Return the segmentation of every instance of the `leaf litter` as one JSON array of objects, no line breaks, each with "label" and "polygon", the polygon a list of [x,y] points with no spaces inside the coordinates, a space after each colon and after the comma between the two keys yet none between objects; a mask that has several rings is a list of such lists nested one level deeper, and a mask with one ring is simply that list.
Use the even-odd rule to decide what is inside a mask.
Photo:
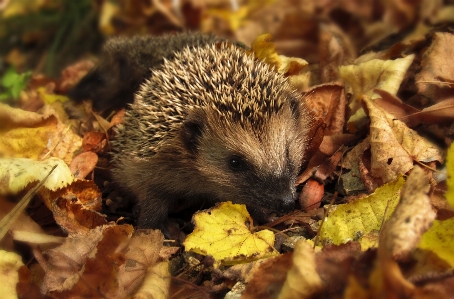
[{"label": "leaf litter", "polygon": [[[35,73],[23,91],[13,90],[19,98],[16,108],[0,104],[0,152],[2,160],[1,189],[3,204],[2,218],[6,216],[12,204],[6,204],[6,195],[20,197],[42,179],[48,166],[58,164],[56,180],[49,179],[37,193],[39,205],[29,206],[29,215],[19,215],[20,222],[29,223],[24,229],[13,222],[2,242],[9,265],[2,277],[11,295],[25,298],[40,293],[55,298],[86,296],[97,298],[153,297],[158,298],[176,297],[238,295],[237,290],[246,298],[448,298],[453,291],[451,226],[453,211],[453,163],[452,144],[445,163],[446,151],[454,136],[453,123],[452,29],[448,26],[428,26],[444,20],[452,21],[450,6],[421,0],[421,6],[384,1],[379,23],[371,0],[366,4],[350,1],[325,5],[310,0],[296,5],[291,1],[269,1],[264,5],[254,2],[240,3],[236,11],[227,4],[190,1],[179,15],[172,6],[131,2],[128,10],[108,1],[100,6],[101,30],[105,35],[118,34],[121,30],[163,32],[163,27],[150,27],[150,18],[159,16],[167,28],[181,27],[189,12],[198,12],[191,26],[245,42],[256,56],[289,78],[318,118],[316,137],[306,158],[308,166],[298,179],[301,211],[285,215],[269,224],[272,230],[255,227],[245,207],[226,203],[194,216],[195,228],[191,234],[176,221],[167,233],[172,239],[166,241],[160,231],[134,229],[130,224],[134,217],[128,199],[115,193],[104,176],[110,168],[107,155],[113,126],[121,122],[123,110],[104,119],[85,105],[72,107],[64,95],[94,64],[87,59],[66,67],[58,81]],[[26,267],[13,258],[14,242],[27,243],[34,258]],[[11,54],[8,63],[23,63],[24,59]],[[321,243],[312,244],[319,228]],[[39,276],[42,283],[35,283],[31,275]],[[7,6],[9,16],[19,12]],[[338,22],[353,16],[351,24]],[[383,37],[377,44],[371,41],[379,36]],[[314,15],[326,20],[322,25]],[[389,35],[391,28],[400,34]]]}]

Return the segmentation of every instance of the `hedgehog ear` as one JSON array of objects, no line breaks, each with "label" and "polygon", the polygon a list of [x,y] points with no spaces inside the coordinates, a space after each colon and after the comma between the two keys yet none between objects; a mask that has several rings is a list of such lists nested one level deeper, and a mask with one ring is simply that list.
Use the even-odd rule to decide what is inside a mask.
[{"label": "hedgehog ear", "polygon": [[202,113],[198,113],[194,110],[187,118],[184,122],[181,133],[181,137],[185,146],[188,150],[188,151],[192,153],[196,153],[198,146],[200,137],[202,133],[203,128],[204,118]]}]

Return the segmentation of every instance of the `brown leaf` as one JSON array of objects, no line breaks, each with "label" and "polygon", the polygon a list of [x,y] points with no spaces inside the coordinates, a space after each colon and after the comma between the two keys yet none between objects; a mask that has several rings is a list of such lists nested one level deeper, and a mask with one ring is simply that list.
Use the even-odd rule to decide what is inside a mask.
[{"label": "brown leaf", "polygon": [[325,135],[339,134],[343,132],[343,127],[345,123],[345,106],[346,102],[343,85],[338,84],[324,84],[315,86],[306,92],[304,98],[308,106],[315,113],[317,117],[323,119],[327,126],[324,132]]},{"label": "brown leaf", "polygon": [[339,66],[347,64],[348,61],[353,60],[356,56],[356,51],[348,35],[347,35],[338,27],[334,24],[322,24],[320,27],[320,39],[319,46],[321,83],[333,82],[339,80]]},{"label": "brown leaf", "polygon": [[376,89],[373,91],[382,97],[374,100],[374,103],[381,108],[394,116],[394,117],[403,121],[408,125],[402,118],[407,116],[407,115],[419,112],[419,110],[411,106],[404,103],[396,96],[384,90]]},{"label": "brown leaf", "polygon": [[411,172],[407,180],[402,189],[400,201],[393,214],[385,224],[381,232],[380,237],[379,256],[381,253],[395,260],[403,260],[407,259],[418,243],[422,235],[430,226],[436,215],[432,208],[428,193],[430,188],[428,176],[419,166],[415,166]]},{"label": "brown leaf", "polygon": [[378,253],[379,263],[376,272],[381,283],[378,283],[379,289],[375,286],[375,291],[383,297],[390,298],[407,298],[415,292],[415,286],[405,279],[396,260],[406,260],[417,245],[422,235],[429,227],[435,218],[435,214],[432,210],[431,204],[427,194],[430,187],[427,175],[419,166],[415,166],[409,176],[407,181],[402,189],[400,202],[391,216],[384,225],[380,233]]},{"label": "brown leaf", "polygon": [[84,136],[82,144],[82,149],[85,151],[91,151],[96,153],[100,153],[105,151],[106,149],[107,142],[105,133],[97,132],[89,132],[84,135]]},{"label": "brown leaf", "polygon": [[47,265],[42,265],[46,272],[41,288],[42,293],[48,295],[53,294],[62,298],[71,298],[77,295],[83,294],[91,298],[101,298],[101,294],[113,291],[115,285],[115,279],[120,263],[113,263],[111,258],[114,254],[116,249],[124,242],[128,241],[132,233],[133,229],[131,225],[107,225],[101,226],[83,233],[72,234],[68,237],[65,243],[60,246],[50,250],[47,253],[48,258]]},{"label": "brown leaf", "polygon": [[431,45],[424,54],[421,64],[422,69],[420,73],[416,75],[416,83],[419,93],[437,102],[448,96],[452,96],[452,85],[446,82],[446,79],[452,82],[454,79],[454,70],[451,63],[454,56],[454,49],[452,45],[454,44],[454,34],[443,32],[436,32],[433,37],[433,40]]},{"label": "brown leaf", "polygon": [[242,298],[265,298],[276,298],[280,291],[285,280],[289,268],[292,262],[292,254],[284,254],[274,258],[270,258],[263,262],[256,271],[254,276],[249,282],[246,289],[243,293]]},{"label": "brown leaf", "polygon": [[84,179],[91,172],[92,172],[98,161],[98,155],[93,152],[84,152],[74,157],[74,158],[71,163],[69,167],[70,167],[71,171],[77,179]]},{"label": "brown leaf", "polygon": [[56,222],[69,233],[80,233],[104,224],[106,223],[105,216],[98,213],[101,208],[101,194],[98,188],[92,181],[76,180],[70,185],[54,192],[41,189],[39,195],[48,208],[52,211]]},{"label": "brown leaf", "polygon": [[422,123],[425,124],[440,124],[447,121],[452,121],[454,118],[454,98],[450,98],[442,101],[429,107],[425,108],[421,111],[410,114],[399,118],[401,120],[410,126],[415,126]]},{"label": "brown leaf", "polygon": [[443,161],[444,152],[435,145],[421,137],[414,131],[405,126],[405,124],[398,120],[394,120],[394,117],[376,106],[371,100],[364,98],[364,101],[367,108],[371,123],[370,128],[371,160],[371,174],[376,177],[380,177],[384,183],[388,182],[396,178],[398,174],[404,174],[412,168],[414,160],[425,162],[434,161]]}]

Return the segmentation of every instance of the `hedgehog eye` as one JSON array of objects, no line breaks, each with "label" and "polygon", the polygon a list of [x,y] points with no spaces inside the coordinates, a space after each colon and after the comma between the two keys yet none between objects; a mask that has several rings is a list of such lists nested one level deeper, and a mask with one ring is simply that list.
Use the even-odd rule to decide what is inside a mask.
[{"label": "hedgehog eye", "polygon": [[245,169],[245,163],[241,157],[234,155],[235,156],[231,156],[228,161],[228,166],[229,164],[230,169],[236,171]]}]

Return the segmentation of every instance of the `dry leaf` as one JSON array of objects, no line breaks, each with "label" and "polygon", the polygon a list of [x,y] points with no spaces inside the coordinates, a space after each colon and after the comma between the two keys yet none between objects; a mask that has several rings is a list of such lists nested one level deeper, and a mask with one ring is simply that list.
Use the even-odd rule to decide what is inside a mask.
[{"label": "dry leaf", "polygon": [[431,45],[424,54],[421,64],[422,68],[421,72],[416,76],[416,84],[420,93],[437,102],[448,96],[452,96],[452,85],[445,81],[454,82],[454,71],[450,62],[454,56],[454,49],[452,45],[454,44],[454,34],[443,32],[436,32],[433,37],[433,40]]},{"label": "dry leaf", "polygon": [[0,250],[0,274],[1,272],[0,281],[0,289],[2,293],[2,298],[11,299],[18,298],[16,290],[16,286],[19,281],[19,269],[23,264],[21,257],[17,254],[12,252],[8,252],[4,250]]},{"label": "dry leaf", "polygon": [[71,171],[77,179],[82,179],[86,178],[88,174],[92,172],[96,165],[98,161],[98,155],[93,152],[89,151],[90,152],[84,152],[74,157],[69,167]]},{"label": "dry leaf", "polygon": [[105,226],[100,226],[86,232],[71,235],[67,237],[65,243],[47,252],[48,260],[46,265],[41,265],[46,272],[41,288],[41,292],[48,295],[53,294],[60,297],[70,298],[80,294],[97,297],[101,294],[105,294],[115,291],[118,268],[122,265],[112,260],[116,249],[121,245],[129,240],[133,230],[132,226],[126,225],[107,225]]},{"label": "dry leaf", "polygon": [[68,166],[60,159],[56,158],[52,158],[42,161],[36,161],[28,159],[23,159],[19,158],[13,159],[0,159],[0,180],[3,182],[0,185],[0,194],[16,194],[25,189],[26,186],[33,182],[41,181],[55,165],[58,165],[43,185],[46,189],[55,191],[64,187],[72,183],[74,178]]},{"label": "dry leaf", "polygon": [[319,85],[313,87],[305,93],[304,99],[308,107],[315,113],[316,117],[323,119],[323,120],[327,126],[324,132],[325,137],[327,135],[339,134],[343,132],[343,127],[345,123],[345,107],[346,101],[343,86],[339,84],[325,84]]},{"label": "dry leaf", "polygon": [[359,198],[349,204],[338,205],[334,211],[329,213],[328,217],[326,217],[320,232],[320,236],[321,240],[327,239],[332,243],[336,245],[346,243],[351,240],[359,240],[363,235],[367,234],[373,230],[379,230],[385,215],[385,211],[388,206],[388,212],[386,216],[388,219],[398,202],[400,190],[404,182],[403,178],[401,177],[395,181],[380,187],[372,194],[363,198]]},{"label": "dry leaf", "polygon": [[288,253],[264,260],[254,274],[251,280],[247,282],[247,286],[241,297],[247,299],[251,299],[260,298],[265,299],[270,298],[276,298],[281,290],[286,279],[287,273],[292,265],[292,254]]},{"label": "dry leaf", "polygon": [[133,297],[135,299],[145,299],[149,298],[158,299],[164,299],[168,298],[169,289],[171,276],[169,270],[169,265],[168,261],[163,261],[154,265],[148,269],[147,274],[142,285],[138,291]]},{"label": "dry leaf", "polygon": [[360,99],[366,96],[372,99],[381,97],[373,91],[376,89],[381,89],[391,94],[396,94],[405,75],[410,65],[413,61],[415,55],[410,55],[406,57],[394,60],[381,60],[375,59],[356,65],[343,66],[339,68],[340,77],[350,85],[352,89],[354,99],[350,105],[351,112],[355,114],[348,121],[350,130],[354,131],[363,125],[365,115],[360,103]]},{"label": "dry leaf", "polygon": [[371,172],[372,176],[379,177],[386,183],[394,179],[400,174],[404,174],[413,167],[413,160],[424,162],[436,161],[443,162],[444,152],[434,144],[420,136],[414,131],[408,128],[403,122],[394,119],[394,117],[376,106],[371,100],[364,98],[364,101],[367,107],[371,123],[370,128],[371,162]]},{"label": "dry leaf", "polygon": [[319,291],[322,289],[322,280],[317,272],[315,260],[315,254],[311,244],[304,240],[300,240],[295,246],[292,260],[293,264],[289,271],[281,292],[278,297],[279,299],[294,298],[310,298]]},{"label": "dry leaf", "polygon": [[77,180],[70,185],[54,192],[41,189],[39,195],[42,200],[52,212],[56,222],[66,231],[70,233],[81,233],[93,228],[106,224],[105,215],[100,214],[102,198],[101,193],[93,181],[81,180]]},{"label": "dry leaf", "polygon": [[380,249],[388,256],[395,260],[406,260],[419,242],[422,235],[430,226],[436,215],[432,208],[428,195],[427,195],[430,187],[427,175],[419,166],[415,166],[411,172],[407,180],[402,189],[400,201],[392,215],[382,229],[380,236]]},{"label": "dry leaf", "polygon": [[227,202],[223,202],[206,212],[198,212],[192,217],[195,224],[195,230],[188,236],[184,242],[185,250],[195,252],[204,255],[212,255],[216,261],[215,266],[221,263],[225,265],[230,264],[242,263],[277,255],[278,253],[274,248],[274,234],[268,230],[263,230],[253,233],[251,232],[253,221],[246,209],[244,205]]}]

